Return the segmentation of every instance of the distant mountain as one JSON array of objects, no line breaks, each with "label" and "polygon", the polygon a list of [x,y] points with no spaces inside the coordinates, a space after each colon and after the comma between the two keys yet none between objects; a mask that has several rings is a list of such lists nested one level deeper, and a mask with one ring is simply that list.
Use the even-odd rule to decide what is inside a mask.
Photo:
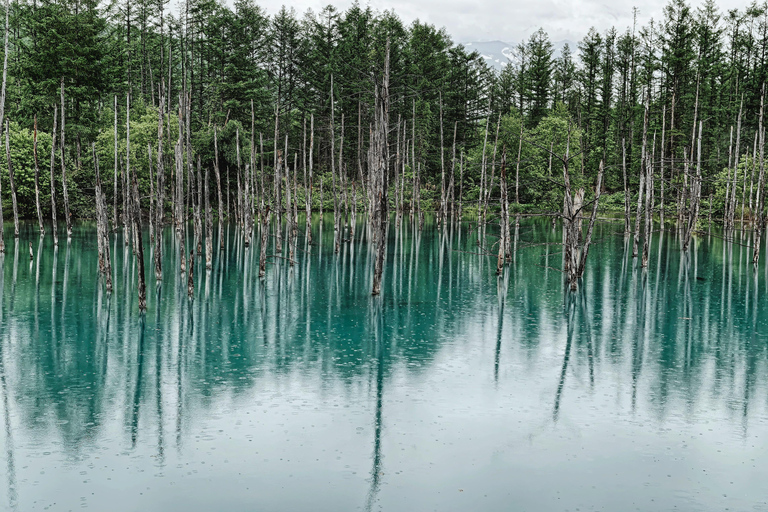
[{"label": "distant mountain", "polygon": [[[488,42],[470,42],[461,44],[469,51],[477,51],[489,66],[499,73],[508,63],[518,63],[517,44],[500,41],[490,41]],[[569,44],[572,55],[576,49],[576,44],[571,41],[565,40],[553,42],[553,58],[559,57],[564,46]]]},{"label": "distant mountain", "polygon": [[497,71],[501,71],[509,62],[517,62],[516,48],[516,44],[499,41],[491,41],[489,42],[475,42],[463,43],[463,45],[469,52],[476,51],[481,54],[488,65]]}]

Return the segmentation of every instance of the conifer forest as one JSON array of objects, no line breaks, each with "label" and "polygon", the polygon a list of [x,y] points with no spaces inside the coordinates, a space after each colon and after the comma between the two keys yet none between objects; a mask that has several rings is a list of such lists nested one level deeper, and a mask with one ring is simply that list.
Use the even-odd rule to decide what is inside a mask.
[{"label": "conifer forest", "polygon": [[[765,162],[768,66],[768,3],[719,4],[714,0],[648,0],[641,10],[578,0],[505,4],[491,0],[440,1],[441,18],[423,3],[349,1],[312,10],[304,0],[281,6],[250,0],[0,0],[2,79],[0,87],[0,512],[80,509],[111,512],[308,511],[561,512],[567,510],[705,511],[768,510],[764,481],[768,465],[768,247]],[[529,26],[515,44],[492,41],[503,28]],[[460,38],[480,27],[474,43]],[[502,58],[485,50],[503,45]]]}]

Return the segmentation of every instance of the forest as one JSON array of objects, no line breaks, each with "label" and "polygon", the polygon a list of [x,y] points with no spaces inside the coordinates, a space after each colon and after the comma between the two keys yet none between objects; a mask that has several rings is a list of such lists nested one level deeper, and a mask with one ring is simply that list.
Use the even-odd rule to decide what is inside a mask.
[{"label": "forest", "polygon": [[232,7],[217,1],[189,0],[173,8],[165,1],[35,1],[6,3],[1,121],[5,128],[6,158],[0,158],[3,212],[17,219],[37,219],[42,233],[49,220],[67,223],[104,216],[106,230],[129,225],[135,205],[138,218],[162,226],[164,209],[177,225],[194,217],[196,240],[206,215],[252,227],[270,210],[342,211],[376,212],[377,165],[386,176],[385,210],[419,215],[432,210],[443,219],[473,216],[480,222],[521,213],[554,213],[568,218],[568,203],[578,217],[602,195],[600,211],[624,212],[626,233],[634,232],[637,247],[642,215],[646,224],[676,222],[690,238],[707,214],[731,229],[752,223],[759,233],[764,223],[764,149],[763,112],[768,20],[768,4],[753,3],[745,9],[722,12],[712,0],[694,8],[683,0],[670,0],[658,21],[599,32],[592,28],[573,49],[566,45],[558,54],[543,28],[515,47],[515,58],[497,74],[480,55],[456,44],[445,30],[418,21],[406,26],[394,11],[377,12],[357,4],[343,12],[330,5],[319,12],[298,13],[284,5],[273,17],[251,0],[237,0]]}]

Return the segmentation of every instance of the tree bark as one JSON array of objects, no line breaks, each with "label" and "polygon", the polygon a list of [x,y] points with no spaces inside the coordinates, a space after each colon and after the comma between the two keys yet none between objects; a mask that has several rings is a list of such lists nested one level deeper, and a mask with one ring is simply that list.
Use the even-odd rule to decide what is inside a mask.
[{"label": "tree bark", "polygon": [[65,217],[67,229],[67,236],[70,240],[72,231],[72,221],[69,206],[65,159],[65,105],[64,84],[64,80],[62,76],[61,83],[61,138],[60,142],[61,152],[62,189],[65,208]]},{"label": "tree bark", "polygon": [[19,227],[18,210],[16,190],[14,176],[12,160],[10,150],[9,134],[10,130],[8,119],[6,119],[5,141],[6,149],[6,155],[9,179],[9,184],[11,189],[12,203],[14,218],[14,238],[18,239],[19,235]]},{"label": "tree bark", "polygon": [[39,176],[40,172],[39,168],[38,149],[37,124],[37,117],[35,114],[34,119],[33,144],[33,151],[35,170],[35,195],[36,211],[38,220],[40,236],[43,236],[45,232],[40,203],[40,191]]}]

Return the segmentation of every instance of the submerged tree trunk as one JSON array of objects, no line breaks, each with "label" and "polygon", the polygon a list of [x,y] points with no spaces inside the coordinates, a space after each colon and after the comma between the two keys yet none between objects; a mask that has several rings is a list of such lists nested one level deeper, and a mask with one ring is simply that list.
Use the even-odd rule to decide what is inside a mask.
[{"label": "submerged tree trunk", "polygon": [[65,107],[64,84],[64,80],[62,76],[61,83],[61,136],[60,140],[61,152],[62,188],[65,208],[65,217],[67,229],[67,236],[70,240],[72,232],[72,224],[68,196],[65,159]]},{"label": "submerged tree trunk", "polygon": [[508,243],[509,229],[508,225],[509,221],[508,210],[506,173],[506,151],[503,151],[500,170],[500,179],[501,209],[499,217],[500,219],[500,235],[496,274],[501,275],[506,259],[505,254]]},{"label": "submerged tree trunk", "polygon": [[305,203],[306,217],[305,222],[306,238],[308,245],[312,244],[311,216],[312,194],[313,166],[314,144],[314,115],[310,113],[310,138],[309,149],[308,172],[308,177],[305,173]]},{"label": "submerged tree trunk", "polygon": [[[5,0],[5,9],[6,13],[4,39],[4,60],[3,67],[2,88],[0,91],[0,127],[2,127],[4,122],[5,105],[6,93],[7,77],[9,46],[8,42],[9,38],[9,13],[10,11],[9,0]],[[0,254],[5,251],[4,243],[2,207],[2,202],[0,198]]]},{"label": "submerged tree trunk", "polygon": [[759,117],[759,125],[758,129],[759,137],[759,173],[755,203],[756,203],[755,232],[755,236],[753,244],[753,264],[757,265],[759,261],[760,244],[763,231],[765,227],[764,214],[764,187],[765,173],[764,150],[765,139],[764,126],[764,112],[765,84],[763,84]]},{"label": "submerged tree trunk", "polygon": [[158,146],[157,169],[157,185],[155,233],[155,248],[154,255],[155,271],[156,281],[162,280],[162,245],[164,217],[163,211],[164,207],[164,196],[165,186],[163,148],[163,142],[164,132],[163,119],[164,103],[165,101],[164,94],[161,94],[158,121]]},{"label": "submerged tree trunk", "polygon": [[375,127],[370,145],[372,167],[371,172],[371,179],[374,180],[375,206],[376,253],[372,291],[373,296],[379,295],[381,291],[381,284],[387,241],[386,235],[388,218],[388,144],[387,140],[389,112],[389,60],[390,42],[387,38],[383,78],[381,84],[375,84]]},{"label": "submerged tree trunk", "polygon": [[262,215],[261,230],[260,250],[259,277],[264,277],[266,269],[266,257],[267,239],[269,228],[270,206],[266,205],[265,209]]},{"label": "submerged tree trunk", "polygon": [[106,280],[106,292],[111,294],[112,290],[111,262],[108,233],[109,226],[108,223],[106,197],[104,193],[101,181],[98,161],[98,157],[96,153],[95,143],[92,143],[92,154],[96,176],[96,190],[97,224],[97,235],[99,243],[99,265],[100,271],[104,273]]},{"label": "submerged tree trunk", "polygon": [[205,236],[206,242],[205,246],[206,266],[208,270],[212,269],[213,235],[212,214],[209,196],[209,166],[206,166],[205,175],[205,189],[204,193],[205,197],[205,216],[206,232]]},{"label": "submerged tree trunk", "polygon": [[601,196],[602,184],[604,173],[604,162],[601,160],[599,167],[599,171],[592,212],[589,223],[587,233],[581,253],[577,274],[580,279],[582,277],[585,269],[586,261],[591,243],[594,226],[597,216],[599,204],[599,200]]},{"label": "submerged tree trunk", "polygon": [[696,163],[697,170],[695,179],[691,181],[690,202],[690,212],[683,242],[682,250],[687,251],[689,247],[692,235],[696,227],[698,221],[700,201],[701,191],[701,150],[702,128],[702,121],[699,121],[698,132],[697,165]]},{"label": "submerged tree trunk", "polygon": [[14,177],[13,166],[10,150],[9,134],[10,128],[8,120],[6,118],[5,141],[7,166],[8,170],[9,184],[11,189],[12,203],[14,219],[14,238],[18,239],[19,235],[19,227],[18,210],[16,190]]},{"label": "submerged tree trunk", "polygon": [[33,144],[33,153],[35,169],[35,197],[36,211],[38,220],[40,236],[43,236],[45,232],[44,227],[40,203],[40,186],[39,182],[40,178],[39,176],[40,172],[39,168],[38,149],[37,124],[37,117],[35,114],[34,119]]},{"label": "submerged tree trunk", "polygon": [[221,182],[219,162],[218,159],[218,149],[217,128],[214,126],[214,167],[217,183],[218,205],[218,223],[220,243],[220,249],[224,250],[223,227],[223,211]]},{"label": "submerged tree trunk", "polygon": [[131,173],[132,182],[133,208],[133,228],[136,234],[137,247],[136,248],[136,257],[138,265],[138,299],[140,312],[146,311],[146,294],[145,275],[144,258],[142,234],[141,224],[140,201],[138,183],[136,177],[136,173]]},{"label": "submerged tree trunk", "polygon": [[[56,149],[57,127],[57,106],[54,104],[54,114],[52,136],[52,141],[50,163],[50,181],[52,228],[54,240],[54,245],[58,246],[58,237],[56,212],[55,189],[55,163]],[[0,225],[2,225],[1,208],[0,210]],[[2,233],[2,229],[0,226],[0,233]]]}]

